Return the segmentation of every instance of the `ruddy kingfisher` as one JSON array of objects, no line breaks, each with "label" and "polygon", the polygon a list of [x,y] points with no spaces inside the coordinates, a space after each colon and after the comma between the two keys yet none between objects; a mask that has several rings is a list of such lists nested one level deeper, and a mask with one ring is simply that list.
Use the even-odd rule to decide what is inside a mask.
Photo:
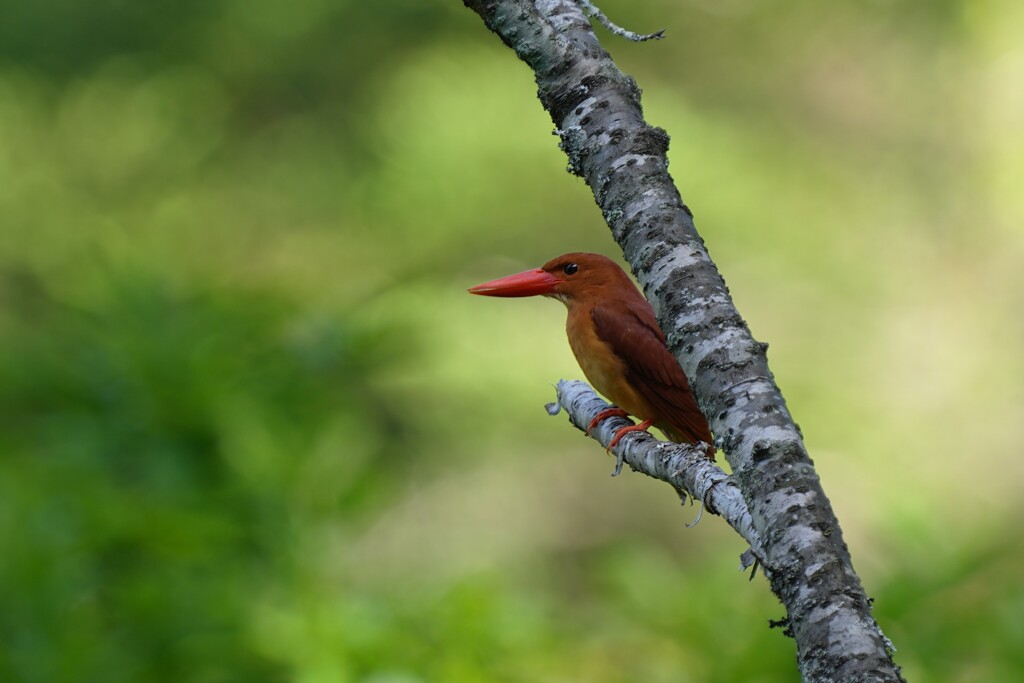
[{"label": "ruddy kingfisher", "polygon": [[477,285],[467,290],[474,294],[497,297],[547,296],[562,301],[568,308],[566,329],[570,347],[589,382],[616,406],[600,412],[588,426],[588,432],[610,416],[636,416],[642,422],[618,430],[609,446],[610,450],[626,433],[658,427],[670,441],[682,443],[704,442],[708,444],[707,457],[713,460],[715,451],[708,423],[698,407],[687,377],[667,347],[665,335],[658,325],[653,309],[622,268],[606,256],[590,253],[568,253],[553,259],[538,268]]}]

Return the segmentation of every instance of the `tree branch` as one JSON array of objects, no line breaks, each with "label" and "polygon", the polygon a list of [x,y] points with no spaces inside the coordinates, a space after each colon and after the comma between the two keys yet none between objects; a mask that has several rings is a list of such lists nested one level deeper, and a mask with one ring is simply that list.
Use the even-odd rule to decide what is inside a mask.
[{"label": "tree branch", "polygon": [[[624,461],[635,471],[669,483],[684,498],[688,496],[700,501],[711,513],[720,515],[750,546],[751,550],[741,557],[741,570],[749,567],[755,558],[763,562],[763,552],[760,541],[739,488],[729,475],[707,459],[705,447],[701,444],[678,444],[658,440],[646,432],[632,432],[623,437],[612,450],[618,460],[612,476],[618,475]],[[617,430],[632,423],[624,418],[616,417],[604,419],[589,435],[585,429],[599,412],[609,407],[587,383],[580,381],[560,380],[557,385],[558,405],[565,409],[573,425],[606,447],[612,440]]]},{"label": "tree branch", "polygon": [[871,615],[869,601],[855,572],[837,520],[766,361],[766,344],[755,341],[735,306],[668,172],[668,134],[644,121],[637,84],[619,70],[598,41],[579,3],[572,0],[463,0],[535,72],[539,97],[556,125],[572,172],[585,178],[615,237],[654,307],[673,351],[690,379],[694,392],[732,467],[765,554],[766,573],[773,591],[786,608],[802,675],[805,681],[903,681],[891,657],[892,646]]},{"label": "tree branch", "polygon": [[581,6],[588,16],[592,17],[608,30],[612,33],[619,36],[635,42],[643,42],[654,39],[660,39],[664,37],[664,29],[650,34],[639,34],[625,29],[612,22],[601,10],[588,0],[578,0]]}]

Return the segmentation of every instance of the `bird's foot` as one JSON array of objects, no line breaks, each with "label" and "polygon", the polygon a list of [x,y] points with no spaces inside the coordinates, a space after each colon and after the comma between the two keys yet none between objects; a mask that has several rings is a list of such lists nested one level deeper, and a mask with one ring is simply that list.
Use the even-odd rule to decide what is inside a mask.
[{"label": "bird's foot", "polygon": [[[652,424],[651,420],[646,420],[638,424],[632,425],[619,429],[615,434],[612,440],[606,448],[606,453],[610,454],[611,449],[615,446],[624,435],[630,432],[639,431],[645,432]],[[622,469],[624,462],[624,451],[619,451],[616,455],[616,465],[611,476],[615,477],[619,475]]]},{"label": "bird's foot", "polygon": [[628,433],[638,431],[647,431],[652,426],[653,422],[650,420],[644,420],[643,422],[622,428],[617,431],[614,437],[607,447],[606,451],[609,451],[614,448],[623,436]]},{"label": "bird's foot", "polygon": [[597,424],[610,417],[629,417],[629,413],[622,409],[617,407],[612,407],[601,411],[595,416],[589,424],[586,430],[588,434],[599,425]]}]

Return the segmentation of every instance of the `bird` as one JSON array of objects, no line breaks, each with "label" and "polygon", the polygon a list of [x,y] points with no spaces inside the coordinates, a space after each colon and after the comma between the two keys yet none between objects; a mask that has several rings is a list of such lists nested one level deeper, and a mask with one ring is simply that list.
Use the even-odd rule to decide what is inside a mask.
[{"label": "bird", "polygon": [[652,307],[623,269],[610,258],[596,253],[572,252],[555,257],[541,267],[469,287],[469,293],[493,297],[525,297],[538,295],[560,300],[568,309],[566,328],[569,344],[584,374],[593,387],[615,404],[596,415],[587,428],[588,434],[602,421],[613,416],[640,418],[640,423],[618,429],[607,449],[613,448],[626,433],[657,427],[669,440],[680,443],[706,443],[708,460],[714,460],[715,450],[709,425],[699,408],[686,375],[668,348]]}]

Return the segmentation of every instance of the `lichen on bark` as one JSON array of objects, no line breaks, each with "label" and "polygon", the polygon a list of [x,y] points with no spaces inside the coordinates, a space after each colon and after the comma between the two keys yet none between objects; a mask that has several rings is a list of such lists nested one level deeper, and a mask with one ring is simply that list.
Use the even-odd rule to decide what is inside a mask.
[{"label": "lichen on bark", "polygon": [[840,527],[784,399],[767,365],[767,346],[753,338],[694,225],[693,218],[668,171],[668,134],[644,121],[637,84],[619,70],[599,42],[579,4],[570,0],[464,0],[534,71],[542,104],[550,112],[572,172],[586,180],[604,217],[657,314],[670,347],[690,379],[696,397],[730,463],[761,545],[770,585],[785,607],[803,678],[808,681],[903,681],[892,659],[892,646],[872,617],[869,602],[853,566]]}]

